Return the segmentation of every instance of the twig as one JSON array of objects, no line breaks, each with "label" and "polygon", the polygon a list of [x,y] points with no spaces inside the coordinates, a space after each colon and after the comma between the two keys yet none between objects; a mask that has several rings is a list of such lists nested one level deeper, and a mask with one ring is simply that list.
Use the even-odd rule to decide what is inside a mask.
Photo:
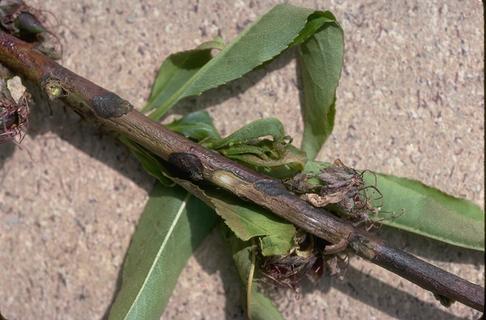
[{"label": "twig", "polygon": [[478,310],[484,311],[484,289],[480,286],[467,281],[400,250],[389,247],[383,241],[368,233],[356,228],[326,211],[312,206],[287,190],[280,181],[263,175],[230,160],[213,151],[204,148],[152,121],[134,109],[131,104],[114,94],[64,68],[45,56],[31,49],[29,45],[3,32],[0,32],[0,62],[27,80],[40,86],[51,99],[60,99],[75,111],[91,121],[97,121],[105,128],[127,137],[159,156],[176,168],[185,180],[177,180],[186,188],[201,198],[193,184],[203,180],[208,181],[242,198],[247,199],[273,212],[308,232],[335,244],[345,241],[358,255],[399,275],[447,300],[455,300]]}]

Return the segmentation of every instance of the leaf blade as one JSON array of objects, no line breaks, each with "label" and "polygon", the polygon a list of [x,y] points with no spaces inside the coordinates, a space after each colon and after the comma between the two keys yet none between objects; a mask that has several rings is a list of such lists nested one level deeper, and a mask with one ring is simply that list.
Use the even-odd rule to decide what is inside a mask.
[{"label": "leaf blade", "polygon": [[214,206],[217,214],[222,217],[225,223],[240,240],[247,241],[255,237],[262,237],[260,242],[263,256],[288,254],[294,244],[293,240],[295,235],[296,230],[294,226],[279,217],[268,211],[251,203],[242,201],[229,196],[222,196],[213,192],[206,192],[205,194]]},{"label": "leaf blade", "polygon": [[194,49],[175,53],[168,56],[160,67],[151,90],[150,96],[146,105],[141,111],[147,112],[153,109],[156,101],[162,101],[167,99],[182,86],[188,81],[206,64],[213,58],[211,51],[214,49],[222,49],[224,46],[222,39],[214,39],[214,40],[203,43]]},{"label": "leaf blade", "polygon": [[207,139],[212,140],[217,140],[221,139],[218,131],[214,126],[213,121],[208,112],[204,111],[197,111],[188,114],[183,117],[172,122],[166,125],[167,128],[184,136],[195,141],[199,142]]},{"label": "leaf blade", "polygon": [[303,118],[304,128],[303,138],[301,147],[309,159],[314,159],[334,128],[336,92],[343,64],[344,50],[344,36],[343,31],[333,15],[328,11],[318,14],[314,14],[314,24],[320,28],[298,48],[298,62],[303,89],[303,102],[300,107]]},{"label": "leaf blade", "polygon": [[[384,196],[383,208],[374,220],[384,219],[381,223],[454,245],[475,250],[484,251],[485,234],[484,229],[484,212],[475,204],[467,200],[454,197],[446,193],[415,180],[378,173],[376,173],[377,181],[377,187]],[[369,186],[374,184],[374,176],[367,173],[365,180]],[[399,212],[403,208],[404,212],[394,219],[390,219],[390,212]]]},{"label": "leaf blade", "polygon": [[[180,272],[185,265],[193,250],[204,238],[216,223],[216,217],[211,210],[180,187],[168,188],[157,184],[152,193],[132,239],[123,268],[122,285],[110,312],[109,319],[159,319],[162,312],[169,299]],[[160,207],[164,208],[165,216],[160,214]],[[177,255],[172,254],[177,251]]]}]

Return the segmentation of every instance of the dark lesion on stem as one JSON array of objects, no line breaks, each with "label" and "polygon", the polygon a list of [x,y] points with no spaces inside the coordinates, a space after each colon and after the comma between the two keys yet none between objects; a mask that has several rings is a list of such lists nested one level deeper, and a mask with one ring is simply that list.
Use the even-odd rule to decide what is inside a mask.
[{"label": "dark lesion on stem", "polygon": [[198,156],[190,153],[180,152],[176,152],[169,155],[168,159],[168,163],[173,170],[175,174],[181,178],[190,180],[194,182],[198,182],[204,180],[203,173],[204,168],[201,161]]}]

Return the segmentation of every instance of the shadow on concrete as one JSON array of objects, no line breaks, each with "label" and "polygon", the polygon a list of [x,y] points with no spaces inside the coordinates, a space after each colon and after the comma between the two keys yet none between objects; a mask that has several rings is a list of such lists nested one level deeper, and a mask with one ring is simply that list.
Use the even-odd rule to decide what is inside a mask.
[{"label": "shadow on concrete", "polygon": [[[439,303],[435,304],[422,301],[407,292],[391,286],[374,277],[363,273],[352,267],[348,267],[344,279],[340,280],[328,277],[322,280],[317,288],[313,290],[320,290],[325,294],[331,287],[384,313],[392,317],[399,319],[462,319],[447,312]],[[307,287],[302,291],[307,292],[313,292],[312,288]]]},{"label": "shadow on concrete", "polygon": [[[15,144],[11,143],[3,143],[5,144],[0,144],[0,170],[2,169],[7,159],[12,155],[15,150]],[[0,186],[1,184],[1,179],[0,181]]]},{"label": "shadow on concrete", "polygon": [[390,227],[382,226],[380,230],[377,231],[377,235],[381,238],[385,239],[390,246],[400,249],[417,256],[427,259],[452,263],[461,263],[479,265],[484,264],[484,253],[479,251],[472,250],[450,245],[433,239]]}]

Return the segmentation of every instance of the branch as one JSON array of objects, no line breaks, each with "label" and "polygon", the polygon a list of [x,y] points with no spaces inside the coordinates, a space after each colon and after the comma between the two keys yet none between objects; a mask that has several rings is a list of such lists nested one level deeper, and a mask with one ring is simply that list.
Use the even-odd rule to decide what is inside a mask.
[{"label": "branch", "polygon": [[64,68],[38,52],[32,50],[31,46],[4,32],[0,32],[0,62],[28,81],[38,85],[52,99],[60,99],[75,111],[91,121],[96,121],[109,130],[133,140],[171,164],[187,179],[175,179],[179,184],[204,200],[204,196],[197,192],[196,182],[208,181],[242,198],[247,199],[269,210],[308,232],[326,240],[338,247],[350,247],[360,256],[395,273],[446,300],[458,301],[480,311],[484,310],[484,288],[445,271],[403,251],[389,247],[383,241],[368,233],[356,228],[323,209],[315,208],[286,189],[280,181],[253,171],[170,131],[160,124],[152,121],[134,109],[129,102]]}]

